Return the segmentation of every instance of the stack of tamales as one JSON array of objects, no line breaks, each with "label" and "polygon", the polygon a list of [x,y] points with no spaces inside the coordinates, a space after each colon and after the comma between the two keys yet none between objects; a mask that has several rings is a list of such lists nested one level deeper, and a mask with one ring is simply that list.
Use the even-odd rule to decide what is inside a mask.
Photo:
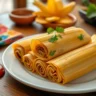
[{"label": "stack of tamales", "polygon": [[[81,28],[69,27],[71,28],[67,28],[63,31],[65,32],[61,34],[62,38],[53,43],[48,41],[54,34],[49,34],[45,33],[30,39],[29,39],[14,43],[12,47],[13,47],[14,53],[18,60],[20,60],[24,66],[32,72],[33,72],[41,76],[49,79],[50,80],[55,82],[64,84],[76,79],[86,74],[91,71],[96,69],[96,39],[96,35],[93,35],[91,38],[89,34],[82,29]],[[82,33],[83,38],[78,38],[79,35],[80,37]]]}]

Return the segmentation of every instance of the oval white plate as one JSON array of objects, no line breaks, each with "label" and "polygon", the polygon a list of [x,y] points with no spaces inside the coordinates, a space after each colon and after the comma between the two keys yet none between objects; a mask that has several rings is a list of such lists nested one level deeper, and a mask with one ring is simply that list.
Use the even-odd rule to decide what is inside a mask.
[{"label": "oval white plate", "polygon": [[[30,72],[25,69],[15,57],[13,53],[12,46],[11,44],[5,51],[2,57],[2,60],[5,68],[12,77],[13,77],[20,82],[28,86],[33,87],[37,89],[44,90],[44,91],[48,91],[58,93],[66,93],[70,94],[75,93],[84,93],[96,91],[96,71],[91,72],[88,74],[80,78],[69,83],[64,85],[60,85],[52,82],[35,74]],[[35,36],[36,36],[38,35],[35,35],[31,36],[30,36],[19,40],[19,41],[34,37]]]}]

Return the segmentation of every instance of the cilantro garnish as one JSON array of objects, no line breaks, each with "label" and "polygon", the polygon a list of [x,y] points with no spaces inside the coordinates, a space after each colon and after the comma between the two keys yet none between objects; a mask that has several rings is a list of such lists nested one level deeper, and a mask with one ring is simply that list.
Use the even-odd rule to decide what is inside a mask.
[{"label": "cilantro garnish", "polygon": [[56,51],[57,50],[52,50],[54,51],[50,51],[49,55],[51,56],[55,56],[54,55]]},{"label": "cilantro garnish", "polygon": [[49,34],[54,32],[54,29],[50,27],[47,29],[47,33]]},{"label": "cilantro garnish", "polygon": [[83,40],[84,39],[84,35],[80,34],[78,37],[78,39]]},{"label": "cilantro garnish", "polygon": [[52,36],[49,40],[49,42],[52,42],[53,43],[58,40],[58,39],[57,35]]},{"label": "cilantro garnish", "polygon": [[[53,43],[59,39],[57,38],[62,38],[62,36],[58,33],[63,33],[64,32],[64,28],[60,27],[56,27],[56,29],[54,29],[50,27],[47,29],[47,33],[50,34],[54,32],[54,34],[48,41]],[[57,33],[59,34],[56,34]]]},{"label": "cilantro garnish", "polygon": [[60,33],[64,32],[64,28],[60,27],[56,27],[56,31],[59,33]]}]

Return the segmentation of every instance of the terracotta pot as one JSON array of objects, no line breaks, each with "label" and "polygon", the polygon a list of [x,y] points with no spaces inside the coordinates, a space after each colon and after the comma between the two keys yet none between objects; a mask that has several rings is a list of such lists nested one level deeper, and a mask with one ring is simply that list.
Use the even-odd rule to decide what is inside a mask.
[{"label": "terracotta pot", "polygon": [[17,24],[21,25],[30,24],[34,21],[36,16],[31,14],[33,13],[33,11],[25,8],[20,8],[13,10],[9,15],[10,19]]}]

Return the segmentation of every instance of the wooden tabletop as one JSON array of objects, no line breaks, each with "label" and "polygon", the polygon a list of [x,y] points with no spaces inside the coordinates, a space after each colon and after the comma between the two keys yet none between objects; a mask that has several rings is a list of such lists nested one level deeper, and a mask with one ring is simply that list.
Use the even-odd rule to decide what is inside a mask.
[{"label": "wooden tabletop", "polygon": [[[96,93],[78,94],[80,95],[75,94],[77,95],[73,95],[59,94],[53,93],[41,91],[33,88],[31,88],[20,83],[14,79],[6,72],[3,78],[0,79],[0,96],[59,96],[57,95],[62,96],[96,96]],[[22,32],[25,36],[28,36],[33,34],[37,34],[45,31],[45,29],[40,25],[35,23],[29,26],[16,26],[9,18],[8,13],[4,13],[6,14],[1,14],[0,17],[0,23],[5,25],[10,29],[14,29],[14,30]],[[91,35],[96,33],[96,27],[94,27],[85,23],[80,17],[78,13],[78,7],[76,7],[73,13],[75,14],[78,20],[77,24],[75,25],[84,29]],[[0,46],[0,62],[2,65],[2,61],[1,58],[4,51],[7,46],[1,48]]]}]

